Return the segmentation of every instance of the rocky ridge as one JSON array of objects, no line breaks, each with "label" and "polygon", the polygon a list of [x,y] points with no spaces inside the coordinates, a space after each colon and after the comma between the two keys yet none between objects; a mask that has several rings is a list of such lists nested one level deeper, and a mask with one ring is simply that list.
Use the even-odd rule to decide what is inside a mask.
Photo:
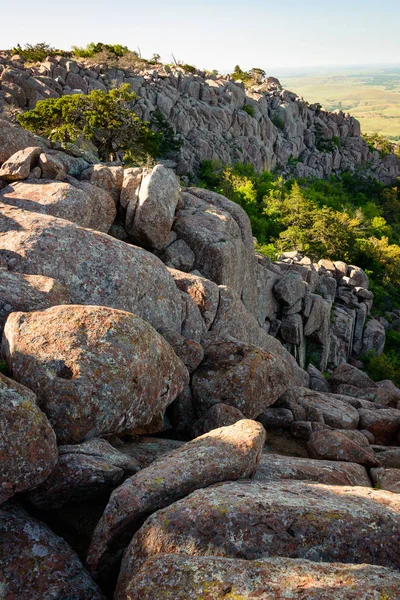
[{"label": "rocky ridge", "polygon": [[[241,208],[222,196],[199,188],[182,187],[175,173],[164,165],[145,170],[96,163],[76,149],[66,152],[0,118],[0,327],[3,333],[1,356],[8,374],[0,380],[0,473],[1,529],[0,567],[5,597],[135,598],[145,586],[151,599],[170,597],[165,590],[178,589],[175,596],[221,598],[232,592],[249,599],[259,596],[259,585],[274,598],[291,573],[290,591],[309,587],[309,598],[367,598],[373,584],[383,598],[400,594],[399,569],[400,391],[390,381],[374,382],[359,367],[358,357],[367,350],[383,351],[386,324],[370,317],[373,299],[365,272],[355,266],[321,260],[317,263],[291,252],[274,263],[255,253],[249,219]],[[374,582],[365,577],[366,565],[372,570]],[[198,567],[201,581],[192,574]]]},{"label": "rocky ridge", "polygon": [[200,71],[189,73],[179,66],[158,65],[144,70],[132,69],[123,70],[83,60],[79,61],[64,57],[48,57],[44,62],[27,66],[19,56],[11,57],[6,53],[0,53],[0,111],[14,107],[18,109],[33,108],[38,100],[59,97],[66,94],[89,93],[94,90],[108,90],[125,83],[138,95],[134,110],[142,120],[151,121],[156,113],[172,125],[184,144],[179,152],[172,156],[178,175],[186,175],[194,172],[203,160],[217,160],[224,164],[240,161],[253,163],[258,170],[272,170],[278,167],[300,177],[328,177],[333,173],[363,169],[369,174],[389,185],[400,174],[400,163],[393,154],[380,159],[378,152],[371,153],[361,135],[359,121],[342,112],[332,113],[321,110],[320,105],[310,105],[291,91],[282,89],[277,79],[270,77],[264,83],[248,89],[228,76],[213,76]]}]

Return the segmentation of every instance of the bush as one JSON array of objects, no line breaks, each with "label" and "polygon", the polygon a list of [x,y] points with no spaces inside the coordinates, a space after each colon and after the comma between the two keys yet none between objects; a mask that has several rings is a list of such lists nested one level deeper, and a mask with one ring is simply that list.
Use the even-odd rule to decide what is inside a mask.
[{"label": "bush", "polygon": [[272,123],[279,129],[282,131],[284,130],[285,126],[284,121],[277,115],[273,115],[271,118]]},{"label": "bush", "polygon": [[117,44],[113,45],[101,43],[102,42],[95,43],[91,42],[85,47],[81,47],[73,46],[72,49],[74,55],[78,57],[87,58],[91,58],[100,53],[105,51],[111,55],[113,55],[116,57],[121,57],[128,53],[129,51],[128,47]]},{"label": "bush", "polygon": [[243,111],[244,111],[249,115],[252,117],[254,117],[255,111],[254,107],[248,104],[245,104],[243,107]]},{"label": "bush", "polygon": [[61,53],[61,52],[50,46],[46,43],[42,42],[34,45],[28,44],[27,43],[23,49],[19,44],[15,47],[11,49],[11,54],[18,54],[27,61],[32,62],[39,62],[45,60],[49,56],[54,56]]},{"label": "bush", "polygon": [[149,124],[140,120],[133,112],[132,107],[136,95],[129,91],[129,84],[107,92],[96,90],[87,95],[67,95],[60,98],[43,100],[38,102],[35,108],[17,117],[20,124],[25,128],[49,139],[67,143],[74,143],[81,138],[88,140],[96,146],[101,159],[107,161],[117,158],[120,151],[126,161],[133,162],[147,159],[148,156],[158,156],[162,135],[151,131]]},{"label": "bush", "polygon": [[364,362],[366,371],[373,381],[377,381],[389,379],[399,386],[400,384],[400,357],[393,351],[387,351],[379,356],[369,353],[362,357],[362,361]]}]

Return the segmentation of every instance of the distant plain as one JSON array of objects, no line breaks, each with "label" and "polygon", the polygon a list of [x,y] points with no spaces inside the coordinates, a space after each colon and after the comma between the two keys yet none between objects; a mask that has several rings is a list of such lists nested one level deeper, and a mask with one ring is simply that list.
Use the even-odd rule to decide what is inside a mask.
[{"label": "distant plain", "polygon": [[331,111],[341,110],[348,112],[360,121],[362,132],[369,134],[378,133],[394,141],[400,140],[400,66],[390,66],[388,67],[375,67],[343,68],[324,70],[310,70],[287,72],[281,74],[277,73],[284,88],[294,91],[310,103],[319,102],[324,109]]}]

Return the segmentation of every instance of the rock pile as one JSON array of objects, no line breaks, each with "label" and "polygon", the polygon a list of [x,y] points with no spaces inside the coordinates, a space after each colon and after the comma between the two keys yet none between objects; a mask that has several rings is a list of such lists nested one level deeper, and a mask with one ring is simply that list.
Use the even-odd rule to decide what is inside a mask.
[{"label": "rock pile", "polygon": [[0,119],[0,325],[2,336],[0,388],[0,558],[1,596],[33,600],[57,597],[83,599],[181,598],[272,597],[285,586],[289,594],[306,589],[310,599],[369,598],[372,590],[387,598],[400,596],[398,535],[400,522],[400,391],[389,381],[375,382],[350,362],[367,349],[382,352],[385,324],[370,317],[372,298],[366,274],[356,267],[322,260],[317,264],[294,253],[273,263],[255,253],[249,220],[241,208],[222,196],[195,188],[182,188],[174,172],[161,164],[153,169],[125,169],[117,165],[90,164],[89,158],[66,153]]},{"label": "rock pile", "polygon": [[225,164],[240,161],[252,163],[258,170],[279,167],[290,169],[298,177],[309,176],[326,177],[334,173],[363,167],[377,178],[386,183],[395,181],[400,172],[399,162],[393,154],[380,159],[378,152],[371,153],[361,135],[358,121],[342,112],[332,113],[323,111],[318,104],[310,105],[291,91],[282,89],[277,79],[269,78],[261,85],[248,89],[228,76],[216,76],[200,72],[190,73],[179,67],[155,66],[142,70],[133,68],[124,70],[83,60],[76,61],[66,57],[49,57],[41,63],[28,67],[20,57],[10,57],[5,53],[0,54],[0,109],[25,109],[34,107],[38,100],[60,97],[67,94],[87,94],[94,90],[107,91],[122,84],[128,84],[137,95],[135,110],[138,116],[145,121],[152,121],[158,116],[170,123],[183,142],[181,150],[173,154],[178,173],[182,175],[193,172],[204,159],[220,161]]}]

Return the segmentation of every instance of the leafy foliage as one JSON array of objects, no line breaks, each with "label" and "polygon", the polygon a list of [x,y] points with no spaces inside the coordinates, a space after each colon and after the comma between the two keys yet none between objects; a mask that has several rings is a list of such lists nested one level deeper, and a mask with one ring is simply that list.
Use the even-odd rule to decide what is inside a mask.
[{"label": "leafy foliage", "polygon": [[255,112],[254,107],[249,104],[245,104],[243,107],[243,110],[252,117],[254,117]]},{"label": "leafy foliage", "polygon": [[113,45],[101,43],[102,42],[95,43],[91,42],[85,47],[72,46],[73,53],[76,57],[87,58],[92,58],[97,54],[105,51],[117,57],[121,57],[128,53],[129,51],[128,47],[117,44]]},{"label": "leafy foliage", "polygon": [[246,86],[250,86],[259,84],[263,82],[266,75],[265,71],[259,68],[253,68],[248,71],[243,71],[239,65],[236,65],[233,72],[231,73],[231,77],[236,81],[242,81]]},{"label": "leafy foliage", "polygon": [[55,99],[48,99],[38,102],[35,108],[17,117],[21,125],[27,129],[52,140],[74,143],[81,138],[91,141],[98,150],[100,158],[107,161],[117,156],[119,152],[123,153],[125,160],[131,163],[145,159],[148,155],[153,156],[158,156],[162,135],[151,130],[148,123],[143,122],[132,112],[132,105],[136,97],[134,93],[129,91],[129,85],[125,85],[107,92],[96,90],[87,95],[68,95]]},{"label": "leafy foliage", "polygon": [[11,49],[11,54],[17,54],[21,56],[27,61],[32,62],[37,62],[45,60],[49,56],[55,56],[61,52],[50,46],[46,42],[42,42],[34,45],[26,44],[23,49],[19,44],[15,47]]}]

